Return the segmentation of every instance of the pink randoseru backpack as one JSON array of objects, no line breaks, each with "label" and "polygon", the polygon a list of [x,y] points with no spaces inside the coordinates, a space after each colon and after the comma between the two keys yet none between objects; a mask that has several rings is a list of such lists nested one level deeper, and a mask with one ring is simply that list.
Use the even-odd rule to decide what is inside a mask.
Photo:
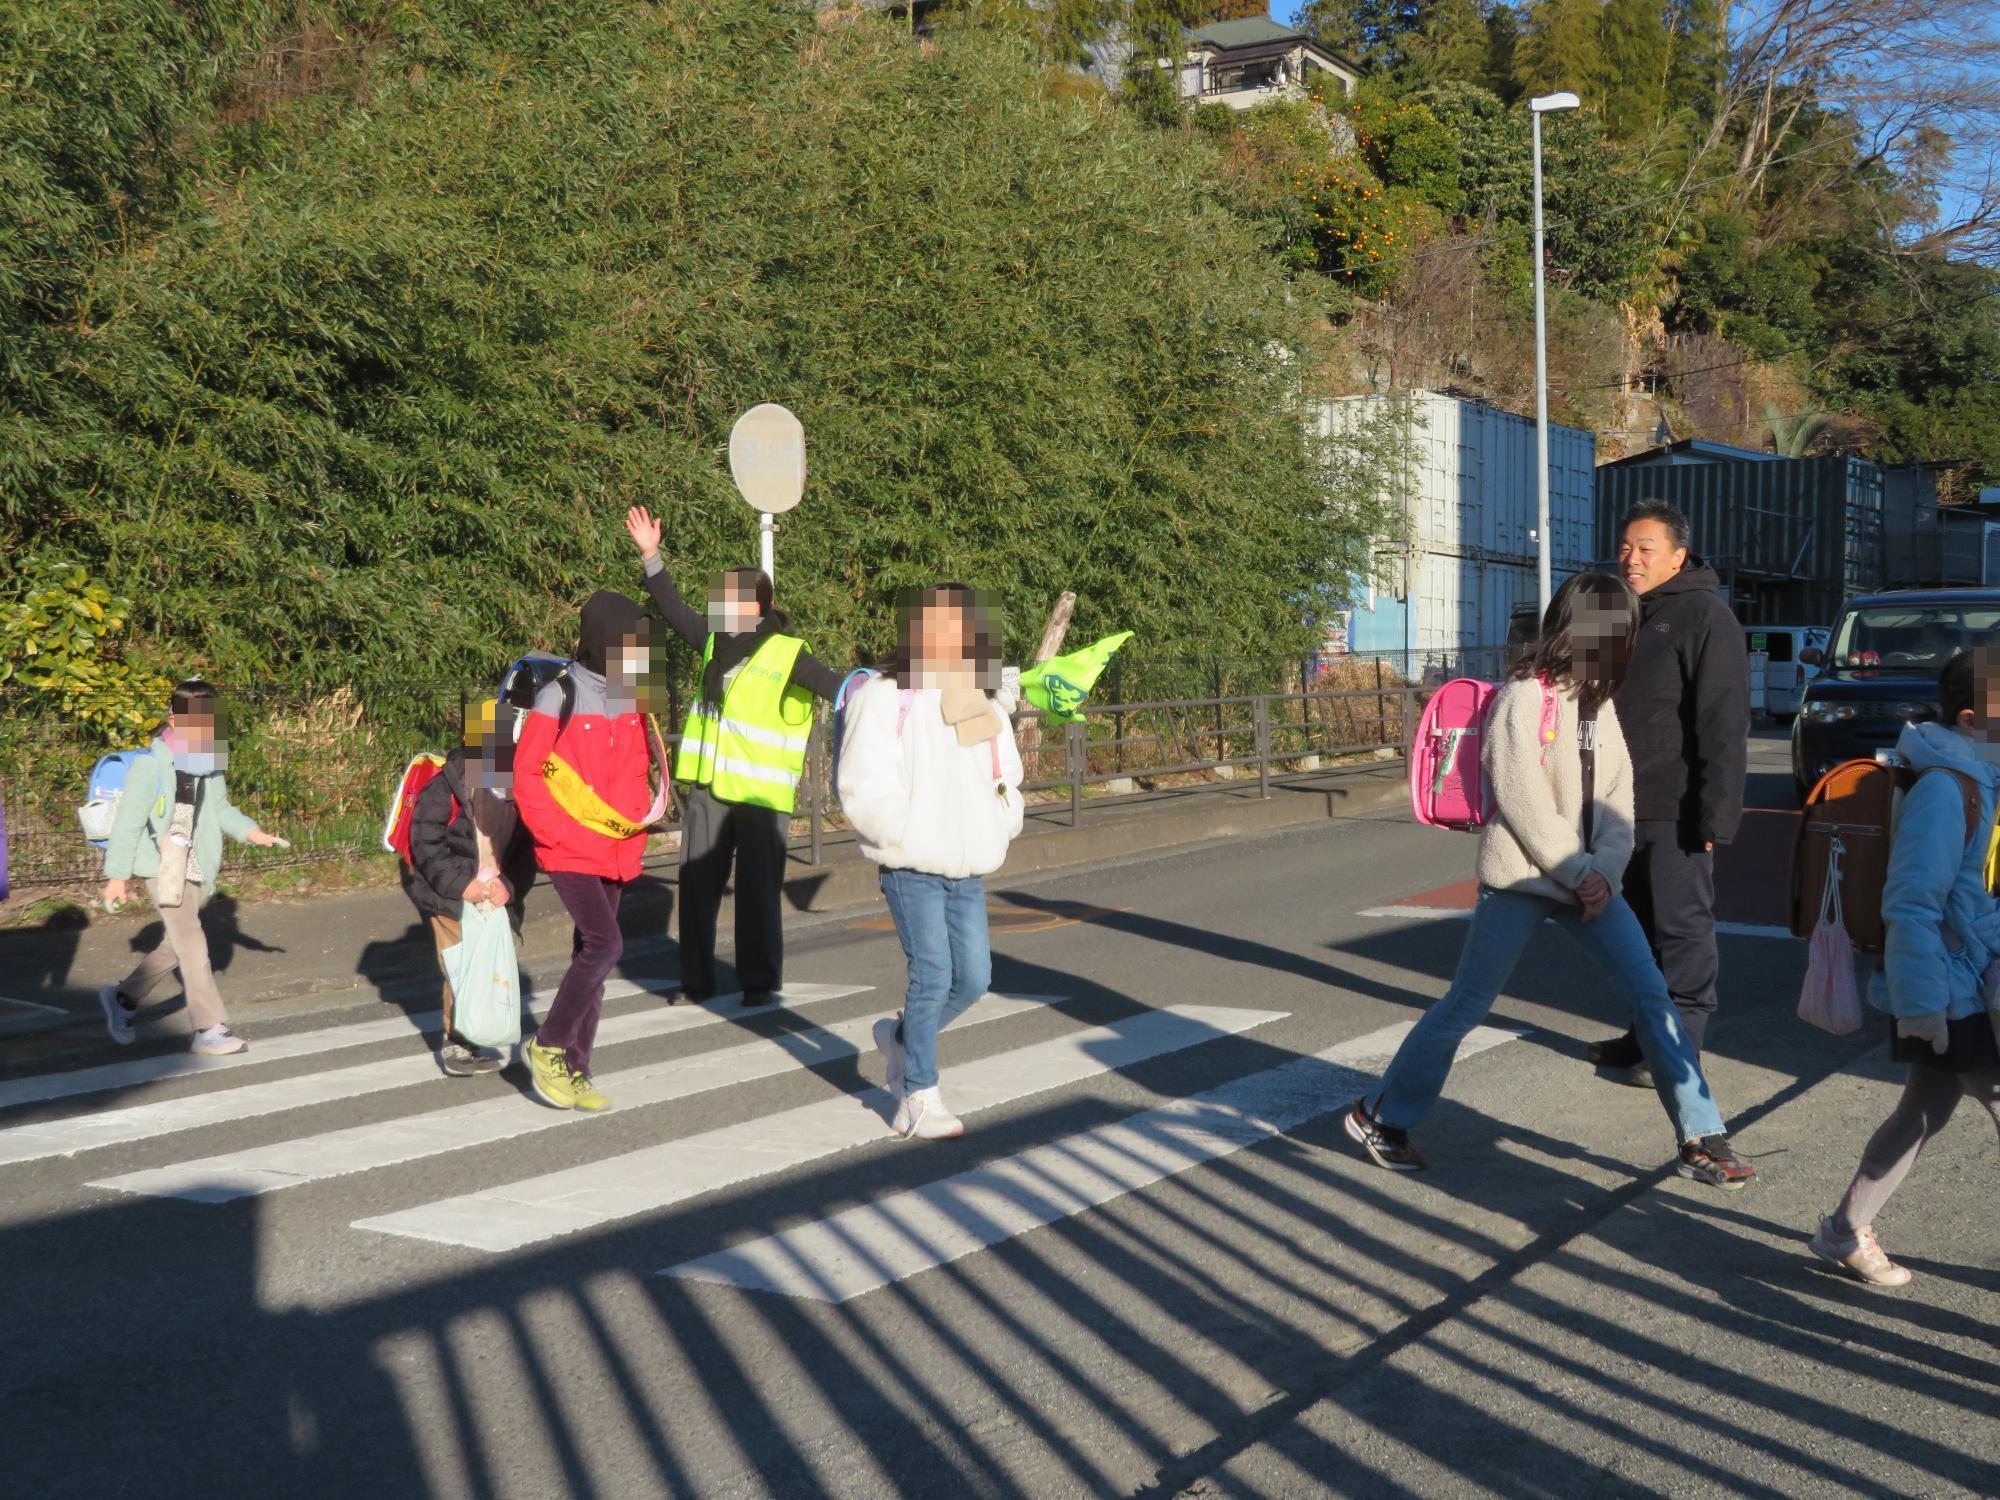
[{"label": "pink randoseru backpack", "polygon": [[[1429,699],[1419,720],[1409,762],[1412,813],[1421,825],[1473,831],[1491,821],[1493,808],[1481,757],[1487,721],[1500,686],[1476,679],[1460,678],[1444,683]],[[1544,756],[1557,731],[1558,705],[1552,686],[1544,681],[1540,736]]]}]

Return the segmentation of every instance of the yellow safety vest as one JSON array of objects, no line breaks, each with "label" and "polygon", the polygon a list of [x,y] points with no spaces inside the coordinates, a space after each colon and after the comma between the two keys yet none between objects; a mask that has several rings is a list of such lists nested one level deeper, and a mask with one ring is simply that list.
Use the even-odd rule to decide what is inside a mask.
[{"label": "yellow safety vest", "polygon": [[[698,697],[688,714],[675,764],[675,779],[706,787],[720,801],[791,813],[804,769],[813,713],[812,693],[789,683],[794,664],[805,644],[800,638],[773,634],[733,674],[718,712]],[[705,644],[702,663],[704,674],[713,654],[713,633]]]}]

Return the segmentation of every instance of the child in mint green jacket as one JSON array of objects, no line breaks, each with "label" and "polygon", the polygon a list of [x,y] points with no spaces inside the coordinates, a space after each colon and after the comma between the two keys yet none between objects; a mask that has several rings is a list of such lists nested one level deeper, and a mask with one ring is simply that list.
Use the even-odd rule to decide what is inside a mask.
[{"label": "child in mint green jacket", "polygon": [[113,910],[126,899],[130,879],[144,879],[165,927],[161,941],[120,984],[103,986],[98,994],[111,1038],[122,1046],[133,1042],[132,1013],[170,971],[179,968],[194,1032],[192,1051],[210,1056],[246,1051],[247,1043],[232,1033],[213,975],[200,915],[220,872],[224,836],[262,847],[281,843],[230,802],[223,772],[227,759],[226,742],[218,737],[215,688],[194,678],[173,689],[169,716],[145,757],[132,764],[123,787],[105,855],[105,904]]}]

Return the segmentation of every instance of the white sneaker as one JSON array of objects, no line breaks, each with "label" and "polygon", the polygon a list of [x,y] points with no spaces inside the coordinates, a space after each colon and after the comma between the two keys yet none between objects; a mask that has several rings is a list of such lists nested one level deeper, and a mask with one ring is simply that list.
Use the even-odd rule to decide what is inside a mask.
[{"label": "white sneaker", "polygon": [[117,1044],[122,1046],[131,1045],[135,1039],[130,1012],[120,1000],[118,985],[108,984],[101,987],[98,994],[110,1038]]},{"label": "white sneaker", "polygon": [[963,1135],[963,1123],[943,1105],[939,1087],[933,1086],[911,1092],[902,1098],[892,1128],[905,1139],[949,1139]]},{"label": "white sneaker", "polygon": [[899,1014],[878,1020],[872,1030],[874,1045],[884,1058],[888,1091],[900,1101],[903,1089],[904,1067],[904,1048],[894,1035],[901,1018]]},{"label": "white sneaker", "polygon": [[205,1055],[228,1055],[247,1051],[248,1043],[234,1034],[226,1023],[219,1023],[214,1026],[195,1032],[191,1048],[194,1053]]}]

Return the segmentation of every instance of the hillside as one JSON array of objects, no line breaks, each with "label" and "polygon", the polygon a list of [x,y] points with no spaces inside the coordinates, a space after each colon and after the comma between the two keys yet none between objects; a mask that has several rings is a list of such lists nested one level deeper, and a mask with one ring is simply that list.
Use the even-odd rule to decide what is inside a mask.
[{"label": "hillside", "polygon": [[824,20],[778,0],[633,5],[587,0],[495,7],[464,0],[228,5],[209,0],[37,0],[0,39],[0,96],[9,100],[1,194],[0,548],[28,574],[59,558],[132,603],[126,652],[154,671],[210,670],[228,681],[476,681],[522,647],[565,645],[576,602],[596,586],[637,582],[617,516],[635,500],[665,513],[673,572],[698,597],[710,569],[755,559],[754,520],[730,488],[721,450],[731,421],[757,400],[790,403],[809,433],[809,494],[779,535],[779,593],[826,655],[885,644],[896,588],[953,575],[1000,591],[1017,653],[1060,588],[1081,593],[1078,633],[1133,628],[1149,654],[1250,654],[1302,646],[1315,589],[1351,561],[1370,525],[1367,453],[1347,455],[1331,496],[1301,432],[1295,394],[1312,369],[1289,288],[1244,219],[1218,199],[1216,157],[1204,139],[1149,130],[1099,96],[1065,87],[1018,41],[974,31],[918,48],[888,21]]}]

